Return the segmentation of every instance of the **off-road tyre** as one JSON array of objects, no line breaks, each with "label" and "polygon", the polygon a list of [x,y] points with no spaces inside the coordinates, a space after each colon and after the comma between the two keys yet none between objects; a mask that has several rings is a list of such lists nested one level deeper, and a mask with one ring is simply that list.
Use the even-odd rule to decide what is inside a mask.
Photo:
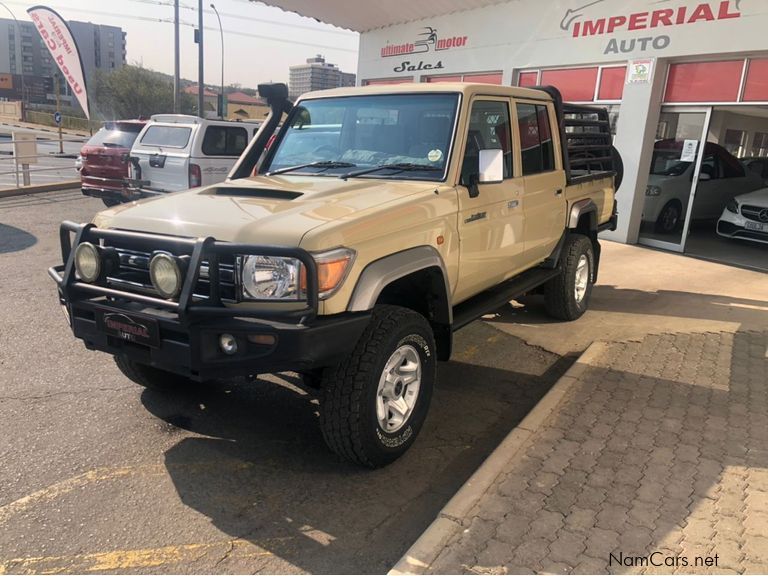
[{"label": "off-road tyre", "polygon": [[[566,240],[561,253],[560,274],[546,283],[544,287],[545,305],[548,314],[557,319],[567,321],[573,321],[582,316],[587,309],[595,275],[595,260],[594,251],[591,240],[586,236],[578,234],[570,234]],[[577,273],[582,257],[586,257],[588,266],[588,276],[582,299],[577,299],[576,292]]]},{"label": "off-road tyre", "polygon": [[179,389],[191,385],[191,381],[187,378],[170,372],[139,363],[124,356],[116,355],[114,358],[115,363],[122,373],[129,379],[145,388],[159,390],[170,390]]},{"label": "off-road tyre", "polygon": [[[394,461],[407,451],[415,440],[426,418],[436,377],[436,350],[432,328],[423,316],[411,310],[397,306],[383,305],[375,307],[369,324],[350,355],[337,366],[323,371],[320,423],[324,439],[330,449],[345,459],[370,468],[382,467]],[[418,393],[410,415],[396,432],[390,433],[380,424],[376,409],[380,380],[389,361],[402,346],[418,353],[421,369],[421,377]]]}]

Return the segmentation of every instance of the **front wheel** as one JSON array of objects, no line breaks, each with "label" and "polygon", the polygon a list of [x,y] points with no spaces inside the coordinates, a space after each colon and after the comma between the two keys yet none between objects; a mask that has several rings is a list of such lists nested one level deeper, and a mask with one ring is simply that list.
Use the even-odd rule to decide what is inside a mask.
[{"label": "front wheel", "polygon": [[676,201],[669,201],[663,208],[655,224],[655,228],[658,233],[670,234],[676,231],[681,221],[682,213],[682,206]]},{"label": "front wheel", "polygon": [[575,320],[582,316],[587,309],[593,285],[595,264],[594,251],[591,240],[585,236],[577,234],[572,234],[567,239],[563,247],[561,259],[561,273],[545,284],[545,304],[548,314],[558,319],[569,321]]},{"label": "front wheel", "polygon": [[411,447],[426,418],[436,375],[436,353],[433,333],[429,324],[423,316],[408,309],[389,305],[375,307],[371,320],[352,353],[337,367],[323,371],[323,397],[320,413],[320,423],[325,441],[332,450],[347,460],[372,468],[384,466],[396,460]]},{"label": "front wheel", "polygon": [[169,390],[178,389],[191,384],[190,380],[180,375],[139,363],[126,357],[126,356],[114,356],[115,363],[120,370],[127,378],[140,385],[149,389],[164,390]]}]

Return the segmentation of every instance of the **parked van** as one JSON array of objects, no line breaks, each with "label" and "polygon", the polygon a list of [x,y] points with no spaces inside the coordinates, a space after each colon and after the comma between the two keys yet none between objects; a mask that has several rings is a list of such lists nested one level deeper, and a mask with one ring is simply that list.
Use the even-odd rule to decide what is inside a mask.
[{"label": "parked van", "polygon": [[153,115],[135,141],[130,153],[132,186],[141,197],[205,186],[224,181],[233,165],[260,127],[261,122],[250,122],[211,120],[188,115],[164,115]]}]

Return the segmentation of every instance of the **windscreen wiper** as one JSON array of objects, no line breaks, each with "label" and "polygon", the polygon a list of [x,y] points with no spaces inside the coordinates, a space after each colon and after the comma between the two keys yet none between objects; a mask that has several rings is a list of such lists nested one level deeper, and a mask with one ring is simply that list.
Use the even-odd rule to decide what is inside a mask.
[{"label": "windscreen wiper", "polygon": [[385,164],[343,174],[339,176],[341,179],[345,179],[375,172],[381,170],[391,170],[400,172],[411,171],[419,171],[442,172],[443,168],[428,165],[413,163],[395,163],[391,164]]},{"label": "windscreen wiper", "polygon": [[310,163],[287,167],[265,173],[265,176],[269,176],[281,174],[306,168],[320,168],[324,169],[343,168],[347,168],[356,167],[357,165],[349,162],[333,161],[317,161]]}]

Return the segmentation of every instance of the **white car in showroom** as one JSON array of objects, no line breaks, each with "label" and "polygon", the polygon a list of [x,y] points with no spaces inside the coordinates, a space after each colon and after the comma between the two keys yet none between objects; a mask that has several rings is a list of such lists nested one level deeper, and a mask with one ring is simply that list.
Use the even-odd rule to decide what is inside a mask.
[{"label": "white car in showroom", "polygon": [[720,236],[733,239],[741,239],[764,243],[768,243],[768,187],[738,196],[728,202],[717,224],[717,232]]},{"label": "white car in showroom", "polygon": [[[669,234],[677,231],[683,222],[688,208],[695,162],[682,159],[683,141],[663,140],[655,144],[651,170],[647,188],[642,220],[653,224],[657,233]],[[715,221],[721,214],[726,204],[736,196],[762,188],[765,184],[758,174],[746,168],[741,162],[721,146],[708,142],[705,147],[691,218],[692,221]]]}]

